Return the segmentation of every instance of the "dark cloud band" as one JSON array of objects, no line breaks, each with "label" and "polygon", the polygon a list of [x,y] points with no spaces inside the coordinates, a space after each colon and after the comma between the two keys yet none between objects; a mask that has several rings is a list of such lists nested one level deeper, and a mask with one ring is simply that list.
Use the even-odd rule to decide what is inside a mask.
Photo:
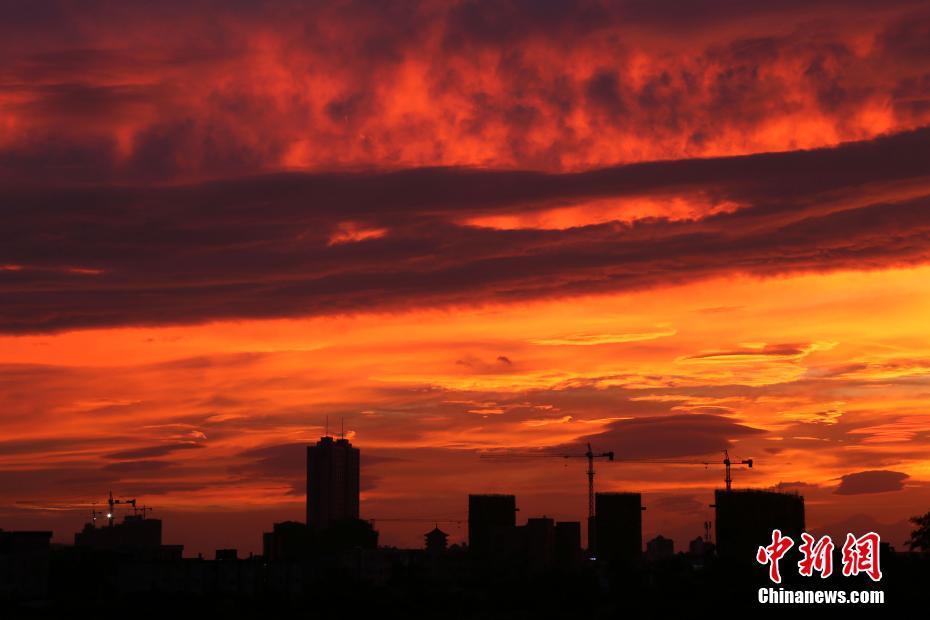
[{"label": "dark cloud band", "polygon": [[[632,165],[574,174],[555,174],[451,169],[425,169],[386,173],[276,175],[176,187],[12,188],[0,208],[5,223],[0,233],[0,332],[17,333],[96,327],[190,323],[222,319],[284,317],[455,304],[506,302],[671,285],[733,272],[769,275],[781,273],[914,265],[930,260],[930,128],[822,150]],[[560,230],[498,230],[461,224],[465,217],[546,208],[554,204],[583,204],[587,199],[710,194],[742,205],[736,211],[687,220],[658,218],[585,225]],[[384,229],[380,236],[332,245],[329,236],[346,220]]]}]

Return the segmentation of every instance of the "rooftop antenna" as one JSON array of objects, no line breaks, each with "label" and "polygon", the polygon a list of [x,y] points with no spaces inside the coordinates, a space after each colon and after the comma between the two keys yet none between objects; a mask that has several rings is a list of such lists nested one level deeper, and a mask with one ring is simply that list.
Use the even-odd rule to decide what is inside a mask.
[{"label": "rooftop antenna", "polygon": [[325,437],[329,437],[328,427],[329,421],[329,417],[327,413],[325,420]]},{"label": "rooftop antenna", "polygon": [[341,417],[341,439],[345,440],[345,438],[344,417],[345,416]]}]

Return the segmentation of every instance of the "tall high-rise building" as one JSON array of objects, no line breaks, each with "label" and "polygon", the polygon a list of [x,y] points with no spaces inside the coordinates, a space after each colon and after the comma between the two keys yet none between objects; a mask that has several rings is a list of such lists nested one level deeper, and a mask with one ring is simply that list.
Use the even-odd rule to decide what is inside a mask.
[{"label": "tall high-rise building", "polygon": [[528,519],[526,525],[522,526],[524,537],[527,567],[532,572],[538,572],[553,569],[555,562],[556,525],[553,519],[545,517]]},{"label": "tall high-rise building", "polygon": [[307,447],[307,525],[316,530],[326,529],[339,520],[359,518],[360,465],[360,451],[347,440],[325,436],[316,445]]},{"label": "tall high-rise building", "polygon": [[595,500],[594,536],[596,556],[604,560],[626,564],[638,561],[642,553],[642,510],[641,495],[637,493],[596,493]]},{"label": "tall high-rise building", "polygon": [[720,558],[728,561],[746,564],[753,564],[757,548],[771,543],[772,530],[779,529],[783,535],[789,536],[799,544],[801,534],[805,528],[804,498],[796,494],[753,489],[729,490],[717,489],[715,493],[716,535],[717,553]]},{"label": "tall high-rise building", "polygon": [[510,551],[515,533],[516,523],[516,501],[514,495],[485,494],[486,495],[469,495],[468,518],[468,529],[469,549],[473,554],[482,556],[497,555]]},{"label": "tall high-rise building", "polygon": [[556,566],[562,570],[573,570],[580,567],[582,561],[581,538],[581,522],[557,522],[555,526],[555,548]]}]

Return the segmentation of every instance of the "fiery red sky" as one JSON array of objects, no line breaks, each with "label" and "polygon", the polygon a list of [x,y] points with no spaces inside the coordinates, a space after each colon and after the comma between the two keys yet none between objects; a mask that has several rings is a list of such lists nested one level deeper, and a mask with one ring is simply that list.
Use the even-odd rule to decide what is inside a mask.
[{"label": "fiery red sky", "polygon": [[[579,1],[257,3],[190,1],[0,3],[0,528],[53,528],[58,541],[68,541],[109,489],[151,506],[165,522],[166,540],[195,553],[231,546],[258,552],[262,528],[303,515],[304,445],[341,425],[363,456],[363,517],[374,518],[386,544],[418,546],[432,519],[463,520],[468,492],[516,492],[522,515],[580,520],[586,511],[582,461],[479,459],[481,450],[546,448],[574,453],[585,441],[624,458],[719,460],[723,448],[757,466],[735,471],[736,486],[795,488],[805,495],[811,530],[873,527],[898,544],[907,534],[906,518],[930,509],[930,17],[926,2],[673,0]],[[701,533],[722,467],[619,463],[599,467],[598,489],[643,491],[645,536],[670,535],[680,545]],[[440,524],[461,541],[464,524]]]}]

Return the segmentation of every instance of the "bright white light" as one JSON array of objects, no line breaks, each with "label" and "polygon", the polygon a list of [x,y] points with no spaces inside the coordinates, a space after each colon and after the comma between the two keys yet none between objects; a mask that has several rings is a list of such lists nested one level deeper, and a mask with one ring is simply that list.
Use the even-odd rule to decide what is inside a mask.
[{"label": "bright white light", "polygon": [[112,513],[107,513],[107,518],[112,518]]}]

